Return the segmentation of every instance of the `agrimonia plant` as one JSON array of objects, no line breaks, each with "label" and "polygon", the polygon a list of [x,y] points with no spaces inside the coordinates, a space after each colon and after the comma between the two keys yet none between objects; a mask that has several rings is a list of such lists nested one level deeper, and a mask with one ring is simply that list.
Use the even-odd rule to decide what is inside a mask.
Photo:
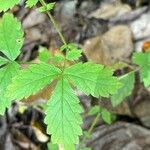
[{"label": "agrimonia plant", "polygon": [[[82,123],[82,119],[80,115],[83,111],[83,110],[79,103],[79,100],[74,91],[75,87],[88,95],[91,95],[98,98],[100,97],[111,97],[112,105],[115,106],[122,102],[124,98],[130,95],[134,86],[134,75],[135,71],[140,71],[141,80],[147,88],[150,86],[150,52],[144,53],[133,53],[133,62],[137,65],[135,69],[129,73],[118,78],[113,76],[113,69],[104,66],[99,64],[95,64],[91,62],[81,63],[74,62],[81,56],[81,50],[73,44],[67,43],[50,12],[53,8],[55,3],[46,4],[43,0],[26,0],[26,6],[31,8],[39,2],[42,6],[37,10],[47,13],[55,28],[58,33],[63,44],[59,51],[65,51],[65,56],[61,55],[51,56],[45,52],[39,55],[40,63],[36,64],[31,64],[23,70],[19,62],[15,61],[21,52],[20,51],[24,41],[24,34],[19,21],[10,13],[5,13],[0,21],[0,51],[2,52],[2,56],[0,56],[0,113],[4,114],[6,108],[9,108],[13,100],[20,100],[34,94],[45,87],[51,85],[55,87],[47,103],[45,122],[47,125],[47,133],[51,135],[52,142],[60,145],[65,150],[71,150],[75,149],[74,145],[79,143],[79,136],[83,134],[80,126]],[[109,123],[109,113],[106,109],[95,106],[90,112],[90,114],[94,114],[98,113],[97,119],[101,115],[104,120]],[[20,0],[0,0],[0,12],[4,12],[20,2]]]}]

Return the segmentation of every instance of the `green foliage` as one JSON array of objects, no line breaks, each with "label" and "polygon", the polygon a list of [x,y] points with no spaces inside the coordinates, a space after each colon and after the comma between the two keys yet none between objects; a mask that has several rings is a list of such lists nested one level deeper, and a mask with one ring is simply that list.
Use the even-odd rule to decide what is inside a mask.
[{"label": "green foliage", "polygon": [[9,61],[7,59],[0,56],[0,66],[1,66],[7,63]]},{"label": "green foliage", "polygon": [[63,78],[60,80],[59,80],[53,93],[48,103],[48,107],[46,113],[45,122],[48,126],[47,128],[47,132],[50,134],[52,134],[51,139],[53,143],[58,143],[64,147],[65,149],[66,150],[73,150],[74,148],[74,144],[78,144],[79,143],[79,139],[78,136],[81,135],[82,135],[82,131],[80,125],[82,122],[82,120],[80,114],[82,112],[82,108],[79,104],[79,100],[77,96],[74,93],[71,87],[68,82],[68,81]]},{"label": "green foliage", "polygon": [[94,115],[101,112],[101,107],[97,105],[96,105],[92,107],[91,106],[90,112],[89,110],[88,115]]},{"label": "green foliage", "polygon": [[40,47],[39,52],[39,57],[38,55],[39,60],[46,63],[49,62],[52,56],[52,55],[48,50],[48,49],[44,47]]},{"label": "green foliage", "polygon": [[13,7],[21,1],[19,0],[0,0],[0,12],[5,11],[6,11],[11,8]]},{"label": "green foliage", "polygon": [[21,28],[21,23],[17,21],[17,19],[12,16],[14,15],[7,13],[5,13],[1,21],[0,22],[0,51],[4,53],[10,60],[15,60],[20,53],[20,50],[23,44],[23,32]]},{"label": "green foliage", "polygon": [[113,114],[108,111],[107,109],[103,108],[101,112],[101,116],[104,121],[109,124],[111,124],[113,120]]},{"label": "green foliage", "polygon": [[56,78],[57,78],[60,72],[60,70],[54,66],[53,65],[49,65],[45,63],[40,63],[42,64],[35,64],[31,65],[26,69],[21,70],[18,75],[15,76],[13,80],[11,85],[10,85],[8,89],[9,91],[7,94],[9,98],[13,98],[14,99],[19,100],[25,97],[25,98],[33,94],[34,94],[49,84]]},{"label": "green foliage", "polygon": [[39,10],[40,12],[44,12],[52,10],[54,8],[55,2],[51,3],[50,3],[45,6],[40,7]]},{"label": "green foliage", "polygon": [[113,114],[106,109],[101,107],[102,106],[96,105],[92,107],[91,106],[90,112],[89,110],[88,115],[93,115],[100,114],[101,117],[104,121],[105,122],[108,124],[110,124],[114,121],[115,117]]},{"label": "green foliage", "polygon": [[65,60],[65,58],[62,54],[58,54],[56,55],[52,57],[51,57],[50,61],[54,64],[56,64],[60,63]]},{"label": "green foliage", "polygon": [[[21,26],[20,22],[16,21],[18,20],[14,18],[12,14],[6,13],[0,21],[0,51],[4,53],[5,54],[7,58],[1,57],[0,55],[0,67],[1,65],[0,72],[0,114],[4,114],[6,108],[10,107],[12,99],[10,99],[7,97],[6,96],[6,92],[8,87],[11,82],[13,77],[17,74],[19,69],[19,65],[15,62],[13,61],[20,53],[20,49],[22,45],[23,37],[23,31],[21,30]],[[11,5],[13,3],[9,2],[11,3],[6,3],[1,5],[0,7],[5,6]],[[14,1],[13,1],[12,2],[16,2]],[[12,26],[13,24],[13,28]],[[5,8],[6,10],[6,7]],[[8,60],[9,59],[11,60]]]},{"label": "green foliage", "polygon": [[38,55],[39,60],[43,62],[48,62],[46,63],[51,62],[53,64],[57,64],[65,60],[65,59],[64,55],[60,53],[59,55],[59,53],[55,55],[51,55],[53,54],[49,52],[47,48],[42,47],[40,48],[39,57]]},{"label": "green foliage", "polygon": [[78,58],[81,57],[82,50],[81,49],[77,47],[78,46],[72,43],[69,43],[69,44],[61,46],[60,50],[62,51],[66,51],[66,59],[72,61],[80,59]]},{"label": "green foliage", "polygon": [[76,44],[72,43],[68,43],[70,44],[65,44],[59,48],[61,49],[59,50],[64,51],[75,50],[79,51],[77,50],[82,50],[78,48]]},{"label": "green foliage", "polygon": [[34,6],[38,3],[39,0],[27,0],[26,3],[26,7],[30,7],[30,8]]},{"label": "green foliage", "polygon": [[[0,57],[0,113],[3,114],[6,108],[10,106],[12,100],[20,100],[25,97],[26,98],[39,91],[39,90],[56,81],[56,87],[55,87],[51,97],[48,102],[46,109],[45,123],[47,124],[47,133],[51,135],[52,143],[61,145],[66,150],[73,150],[75,149],[74,145],[79,143],[79,136],[82,135],[81,125],[82,121],[80,114],[83,110],[79,103],[79,99],[75,94],[73,90],[74,86],[88,95],[91,95],[98,98],[101,96],[106,97],[112,96],[112,102],[114,106],[120,103],[124,97],[128,96],[133,88],[134,80],[134,76],[132,73],[122,77],[119,82],[118,78],[113,76],[113,71],[109,68],[105,68],[103,65],[95,64],[91,62],[74,64],[68,67],[69,63],[67,62],[78,60],[82,51],[74,44],[65,44],[60,49],[62,53],[66,53],[66,57],[62,54],[58,54],[54,56],[44,49],[39,55],[40,63],[38,64],[31,64],[25,69],[19,69],[20,67],[14,60],[19,56],[21,48],[23,44],[23,33],[20,22],[10,14],[6,13],[0,22],[0,50],[7,58]],[[133,59],[135,64],[139,65],[141,69],[141,78],[146,86],[150,86],[150,57],[149,53],[141,54],[143,53],[135,53]],[[96,114],[101,115],[104,121],[110,124],[113,119],[113,115],[106,109],[95,105],[88,114],[92,115]],[[13,7],[15,4],[19,3],[19,0],[13,0],[9,2],[7,1],[1,0],[0,11],[3,11]],[[54,7],[54,3],[47,4],[43,1],[44,5],[40,9],[41,12],[49,11]],[[38,0],[26,0],[27,7],[32,7],[37,4]],[[124,66],[124,64],[113,67],[120,68]],[[53,18],[52,20],[53,24],[55,25]],[[125,87],[128,81],[128,87]],[[60,65],[57,63],[63,63]]]},{"label": "green foliage", "polygon": [[108,97],[113,94],[117,92],[120,87],[122,87],[122,84],[118,81],[117,77],[114,77],[113,75],[113,71],[111,69],[107,68],[103,68],[99,73],[98,76],[96,83],[95,90],[95,94],[93,96],[95,95],[95,97],[99,97],[100,96],[104,97]]},{"label": "green foliage", "polygon": [[66,59],[71,61],[78,60],[79,57],[81,57],[81,52],[83,51],[74,49],[69,51],[68,51],[66,55]]},{"label": "green foliage", "polygon": [[135,77],[134,72],[130,73],[129,73],[125,75],[120,78],[120,81],[123,85],[117,92],[116,94],[112,95],[111,100],[112,104],[114,107],[121,103],[124,99],[125,98],[130,95],[131,95],[132,91],[134,87]]},{"label": "green foliage", "polygon": [[11,104],[11,99],[8,99],[5,94],[8,86],[12,80],[12,79],[17,73],[19,69],[19,65],[18,64],[14,62],[10,62],[9,64],[4,67],[0,69],[0,114],[4,114],[6,108],[9,108]]},{"label": "green foliage", "polygon": [[58,147],[58,145],[56,144],[48,143],[47,146],[48,146],[48,150],[59,150]]},{"label": "green foliage", "polygon": [[102,96],[105,97],[109,97],[110,94],[113,94],[117,92],[118,88],[120,88],[121,84],[118,82],[117,78],[112,76],[113,73],[112,70],[105,68],[101,65],[96,64],[88,62],[89,63],[78,63],[74,65],[71,66],[65,70],[64,74],[67,79],[71,80],[74,85],[79,89],[88,95],[90,94],[96,97]]},{"label": "green foliage", "polygon": [[134,53],[133,58],[133,62],[138,65],[139,65],[141,70],[140,69],[141,78],[144,83],[145,86],[148,87],[150,86],[150,52],[146,52],[148,53]]}]

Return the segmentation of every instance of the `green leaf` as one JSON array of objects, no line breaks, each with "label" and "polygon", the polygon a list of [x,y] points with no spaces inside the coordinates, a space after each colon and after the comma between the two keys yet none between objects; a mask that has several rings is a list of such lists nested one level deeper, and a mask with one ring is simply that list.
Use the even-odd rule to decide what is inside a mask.
[{"label": "green leaf", "polygon": [[96,106],[91,107],[90,112],[89,110],[88,115],[94,115],[98,113],[100,113],[101,109],[99,105],[94,105]]},{"label": "green leaf", "polygon": [[122,84],[119,82],[118,78],[113,76],[113,71],[111,69],[107,68],[103,68],[102,71],[101,69],[98,75],[97,82],[96,80],[95,95],[96,97],[100,96],[105,97],[109,97],[111,95],[116,93],[121,86],[122,88]]},{"label": "green leaf", "polygon": [[40,47],[39,52],[39,56],[38,57],[40,61],[46,62],[50,61],[50,60],[52,56],[52,55],[48,50],[48,49],[44,47]]},{"label": "green leaf", "polygon": [[141,78],[144,83],[145,86],[148,87],[150,86],[150,52],[144,53],[140,52],[142,53],[134,53],[133,58],[133,62],[136,64],[140,66],[141,70],[140,69]]},{"label": "green leaf", "polygon": [[88,95],[90,94],[96,97],[102,96],[105,97],[109,97],[110,94],[113,94],[117,92],[117,91],[121,86],[121,85],[117,79],[117,78],[112,76],[113,74],[112,70],[110,69],[105,68],[101,65],[91,63],[87,62],[89,63],[78,63],[67,68],[66,69],[64,72],[65,77],[71,81],[76,87]]},{"label": "green leaf", "polygon": [[82,131],[80,125],[82,122],[82,117],[81,119],[80,113],[83,111],[81,106],[79,105],[79,101],[78,97],[74,94],[74,92],[69,84],[65,79],[61,79],[57,84],[49,101],[46,113],[45,122],[48,125],[47,130],[48,134],[51,134],[51,139],[53,144],[58,144],[63,146],[65,150],[74,150],[74,144],[78,144],[79,142],[79,135],[82,135]]},{"label": "green leaf", "polygon": [[48,146],[48,150],[59,150],[58,147],[58,145],[56,144],[49,143],[47,144]]},{"label": "green leaf", "polygon": [[[84,131],[83,134],[83,136],[87,138],[87,139],[91,138],[91,134],[87,131]],[[78,146],[83,143],[80,142]],[[83,144],[85,144],[84,142]],[[82,140],[82,142],[83,142],[83,141]]]},{"label": "green leaf", "polygon": [[17,73],[19,69],[19,65],[17,63],[13,62],[11,63],[10,63],[4,67],[0,69],[0,114],[2,114],[3,115],[5,111],[6,108],[10,107],[11,103],[11,100],[6,97],[5,94],[8,86],[12,80],[12,79]]},{"label": "green leaf", "polygon": [[94,96],[95,94],[95,89],[97,82],[97,80],[100,70],[104,69],[103,68],[103,66],[101,65],[91,63],[87,62],[89,63],[78,63],[67,68],[66,69],[64,73],[65,77],[71,81],[75,86],[86,94],[88,95],[91,94]]},{"label": "green leaf", "polygon": [[47,49],[48,48],[41,47],[39,51],[39,57],[38,57],[40,61],[45,62],[49,62],[49,60],[52,64],[56,64],[61,62],[65,60],[65,59],[64,55],[60,54],[59,53],[53,56]]},{"label": "green leaf", "polygon": [[44,6],[40,7],[39,10],[40,12],[44,12],[52,10],[54,8],[55,2],[51,3],[50,3],[45,6],[47,7]]},{"label": "green leaf", "polygon": [[65,58],[62,54],[58,54],[56,55],[52,57],[51,57],[50,61],[54,64],[60,63],[61,62],[65,60]]},{"label": "green leaf", "polygon": [[20,71],[18,75],[17,74],[13,80],[12,84],[8,87],[8,92],[7,94],[9,98],[15,99],[19,100],[25,97],[26,98],[31,95],[34,94],[49,84],[59,75],[60,71],[59,69],[51,65],[49,65],[45,63],[40,63],[42,64],[35,64],[31,65],[26,69]]},{"label": "green leaf", "polygon": [[27,0],[26,3],[26,7],[29,7],[30,8],[36,5],[38,1],[39,0]]},{"label": "green leaf", "polygon": [[82,51],[80,50],[70,50],[72,51],[68,51],[66,57],[67,60],[71,60],[72,61],[80,59],[78,58],[82,56],[81,55]]},{"label": "green leaf", "polygon": [[0,66],[4,65],[4,64],[8,63],[8,60],[3,57],[0,56]]},{"label": "green leaf", "polygon": [[77,50],[77,51],[82,49],[78,48],[78,46],[77,45],[73,43],[68,43],[70,44],[64,44],[64,45],[60,47],[60,51],[62,51],[67,50],[65,51],[73,50]]},{"label": "green leaf", "polygon": [[120,82],[121,82],[123,86],[120,88],[116,94],[112,95],[111,100],[112,104],[114,107],[121,103],[124,99],[126,97],[130,95],[131,95],[132,91],[134,87],[135,77],[134,73],[132,72],[133,73],[129,73],[125,75],[120,78]]},{"label": "green leaf", "polygon": [[19,0],[0,0],[0,12],[5,11],[6,11],[11,8],[13,7],[21,1]]},{"label": "green leaf", "polygon": [[105,109],[103,109],[101,113],[102,118],[106,123],[111,124],[112,122],[112,114],[108,111]]},{"label": "green leaf", "polygon": [[21,23],[17,21],[17,19],[12,16],[14,15],[7,13],[5,13],[1,21],[0,22],[0,51],[4,53],[9,59],[14,60],[15,60],[20,53],[20,50],[23,44],[23,32],[21,28]]}]

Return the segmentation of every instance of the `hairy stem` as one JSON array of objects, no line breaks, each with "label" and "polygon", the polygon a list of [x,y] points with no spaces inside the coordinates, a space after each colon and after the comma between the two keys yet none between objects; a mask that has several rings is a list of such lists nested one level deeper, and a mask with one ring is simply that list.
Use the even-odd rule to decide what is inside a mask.
[{"label": "hairy stem", "polygon": [[[58,34],[60,38],[64,45],[65,44],[66,46],[67,43],[62,33],[61,32],[59,27],[54,18],[49,11],[46,11],[47,14],[54,26],[56,31],[57,31]],[[39,0],[39,2],[40,2],[42,6],[46,8],[46,4],[44,0]]]}]

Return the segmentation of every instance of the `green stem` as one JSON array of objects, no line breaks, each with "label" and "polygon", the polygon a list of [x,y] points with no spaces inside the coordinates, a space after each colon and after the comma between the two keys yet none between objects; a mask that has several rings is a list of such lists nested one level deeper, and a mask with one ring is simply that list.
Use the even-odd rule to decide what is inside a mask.
[{"label": "green stem", "polygon": [[[88,132],[88,133],[90,136],[94,128],[98,121],[101,114],[100,112],[99,112],[96,117],[92,123],[92,124],[87,132]],[[83,143],[87,142],[86,141],[86,137],[84,136],[82,140]],[[79,145],[79,150],[81,147],[81,142]]]},{"label": "green stem", "polygon": [[100,114],[99,112],[93,122],[88,131],[88,134],[91,134],[93,130],[99,119],[100,115]]},{"label": "green stem", "polygon": [[140,71],[140,68],[136,68],[136,69],[125,74],[119,77],[118,78],[118,79],[122,79],[123,78],[127,75],[129,75],[136,72]]},{"label": "green stem", "polygon": [[[47,14],[54,26],[56,31],[57,31],[58,34],[60,38],[64,45],[67,45],[67,43],[62,33],[61,32],[59,27],[54,18],[49,11],[46,11]],[[43,7],[47,8],[47,5],[44,0],[39,0],[39,1]]]}]

